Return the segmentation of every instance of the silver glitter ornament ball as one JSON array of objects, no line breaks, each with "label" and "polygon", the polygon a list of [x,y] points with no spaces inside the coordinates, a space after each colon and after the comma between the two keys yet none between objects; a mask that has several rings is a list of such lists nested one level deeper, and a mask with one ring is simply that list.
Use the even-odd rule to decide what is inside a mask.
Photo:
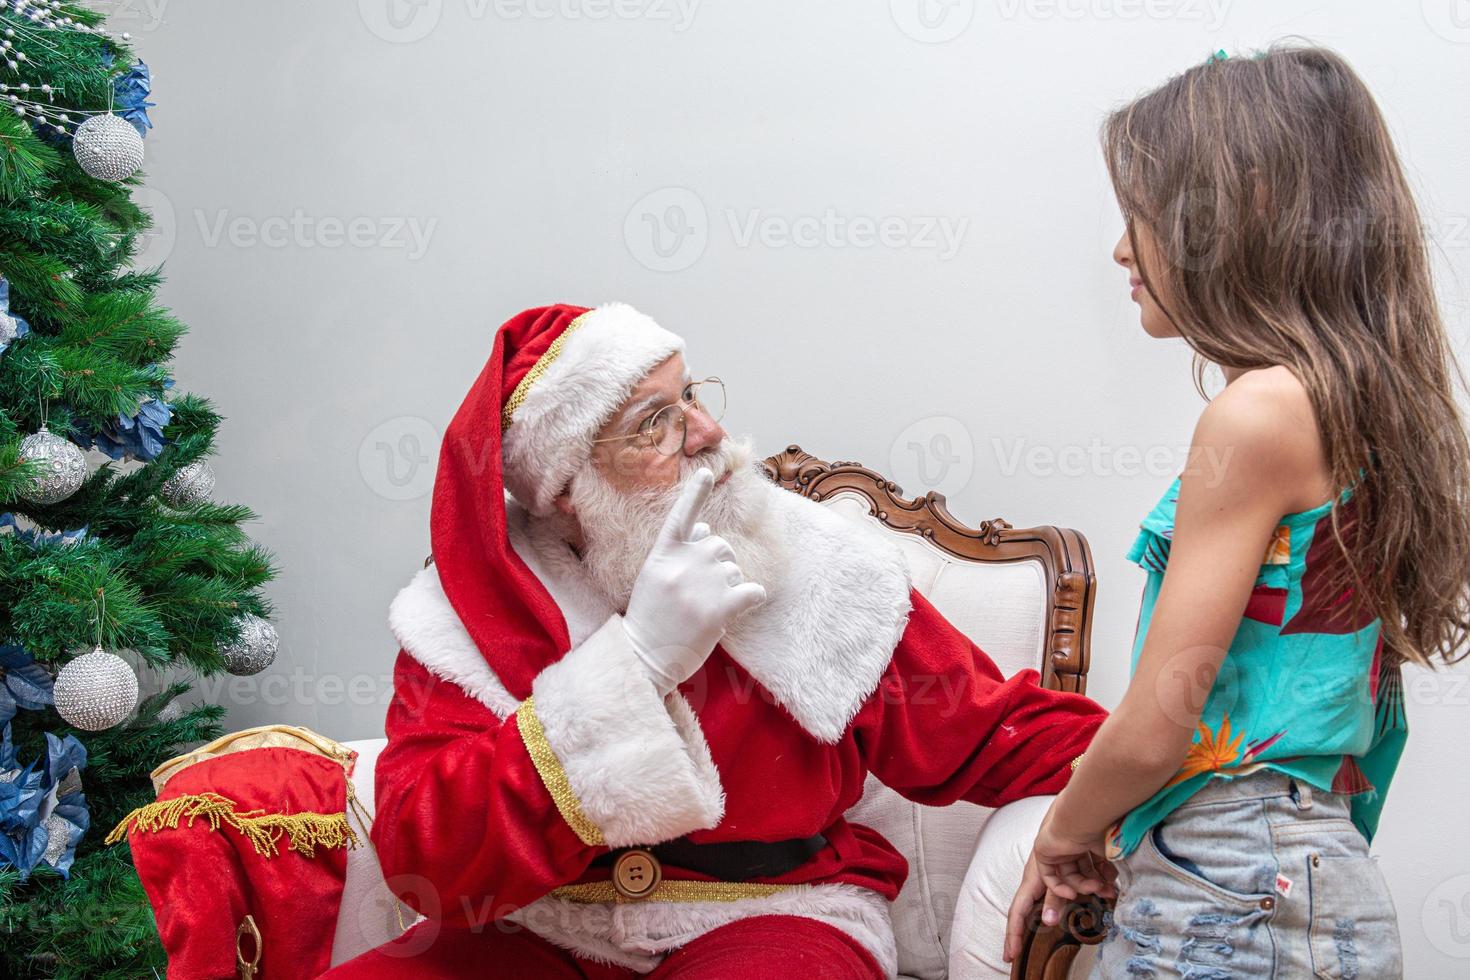
[{"label": "silver glitter ornament ball", "polygon": [[73,153],[82,169],[91,177],[115,182],[124,180],[140,168],[144,159],[144,141],[135,128],[123,118],[109,113],[92,116],[78,126],[73,137]]},{"label": "silver glitter ornament ball", "polygon": [[137,704],[139,693],[138,679],[129,664],[120,657],[98,647],[90,652],[73,658],[58,671],[53,688],[54,704],[59,715],[74,727],[89,731],[98,731],[113,727],[128,717]]},{"label": "silver glitter ornament ball", "polygon": [[20,496],[34,504],[52,504],[68,498],[80,487],[87,473],[87,464],[82,450],[72,442],[52,433],[43,426],[40,430],[24,438],[20,445],[20,456],[23,461],[40,463],[41,472],[29,488],[20,492]]},{"label": "silver glitter ornament ball", "polygon": [[183,705],[177,699],[169,701],[158,713],[157,720],[161,723],[171,723],[177,721],[183,717],[184,713]]},{"label": "silver glitter ornament ball", "polygon": [[159,493],[167,503],[175,507],[182,507],[203,502],[209,499],[216,482],[215,474],[205,460],[198,460],[179,469],[161,485]]},{"label": "silver glitter ornament ball", "polygon": [[266,620],[253,614],[245,614],[236,620],[239,627],[239,639],[223,646],[220,651],[224,659],[226,670],[232,674],[243,676],[255,674],[269,666],[273,661],[279,646],[279,637],[274,627]]}]

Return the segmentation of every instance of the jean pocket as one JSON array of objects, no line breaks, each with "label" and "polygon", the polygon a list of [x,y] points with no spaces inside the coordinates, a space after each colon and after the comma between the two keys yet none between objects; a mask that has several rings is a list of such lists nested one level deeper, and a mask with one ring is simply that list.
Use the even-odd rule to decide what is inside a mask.
[{"label": "jean pocket", "polygon": [[1329,980],[1355,980],[1361,978],[1392,980],[1402,977],[1402,957],[1395,910],[1381,871],[1373,858],[1361,856],[1336,856],[1314,853],[1307,860],[1311,913],[1309,948],[1315,976]]},{"label": "jean pocket", "polygon": [[1271,908],[1271,903],[1262,904],[1262,899],[1268,896],[1268,892],[1251,892],[1231,885],[1241,886],[1246,869],[1212,867],[1205,867],[1193,857],[1180,853],[1164,841],[1161,834],[1164,825],[1160,824],[1151,829],[1145,836],[1140,846],[1165,870],[1175,877],[1208,893],[1216,899],[1244,907]]}]

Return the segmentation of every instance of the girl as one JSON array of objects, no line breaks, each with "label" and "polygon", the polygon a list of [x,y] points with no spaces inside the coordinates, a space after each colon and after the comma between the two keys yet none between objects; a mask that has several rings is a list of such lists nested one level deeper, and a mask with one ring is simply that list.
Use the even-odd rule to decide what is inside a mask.
[{"label": "girl", "polygon": [[1339,56],[1317,47],[1277,46],[1253,58],[1214,57],[1115,113],[1103,127],[1107,164],[1127,229],[1113,256],[1128,271],[1144,329],[1151,337],[1181,337],[1197,352],[1196,386],[1206,362],[1219,366],[1227,383],[1197,422],[1187,466],[1145,520],[1130,556],[1148,571],[1127,692],[1044,819],[1011,913],[1005,957],[1018,954],[1028,913],[1039,899],[1048,925],[1080,894],[1118,898],[1093,976],[1399,977],[1402,970],[1393,902],[1367,848],[1406,734],[1399,665],[1457,659],[1466,640],[1470,562],[1470,449],[1453,397],[1454,365],[1433,291],[1423,227],[1383,120],[1365,85]]}]

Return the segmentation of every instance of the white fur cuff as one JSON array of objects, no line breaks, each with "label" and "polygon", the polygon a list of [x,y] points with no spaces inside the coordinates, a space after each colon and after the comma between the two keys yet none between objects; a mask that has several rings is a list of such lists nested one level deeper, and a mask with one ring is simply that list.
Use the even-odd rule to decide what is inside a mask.
[{"label": "white fur cuff", "polygon": [[704,735],[692,708],[678,691],[661,700],[626,635],[619,615],[614,615],[586,640],[536,677],[532,691],[535,714],[584,815],[599,828],[609,847],[657,843],[718,825],[724,813],[724,793]]}]

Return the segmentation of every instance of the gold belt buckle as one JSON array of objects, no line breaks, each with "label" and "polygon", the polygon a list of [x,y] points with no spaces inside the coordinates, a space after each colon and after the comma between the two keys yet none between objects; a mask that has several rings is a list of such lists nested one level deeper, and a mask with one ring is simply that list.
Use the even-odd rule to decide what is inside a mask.
[{"label": "gold belt buckle", "polygon": [[629,848],[620,854],[613,865],[611,879],[614,890],[620,895],[628,899],[639,900],[647,898],[658,886],[662,878],[661,863],[652,852],[643,848]]}]

